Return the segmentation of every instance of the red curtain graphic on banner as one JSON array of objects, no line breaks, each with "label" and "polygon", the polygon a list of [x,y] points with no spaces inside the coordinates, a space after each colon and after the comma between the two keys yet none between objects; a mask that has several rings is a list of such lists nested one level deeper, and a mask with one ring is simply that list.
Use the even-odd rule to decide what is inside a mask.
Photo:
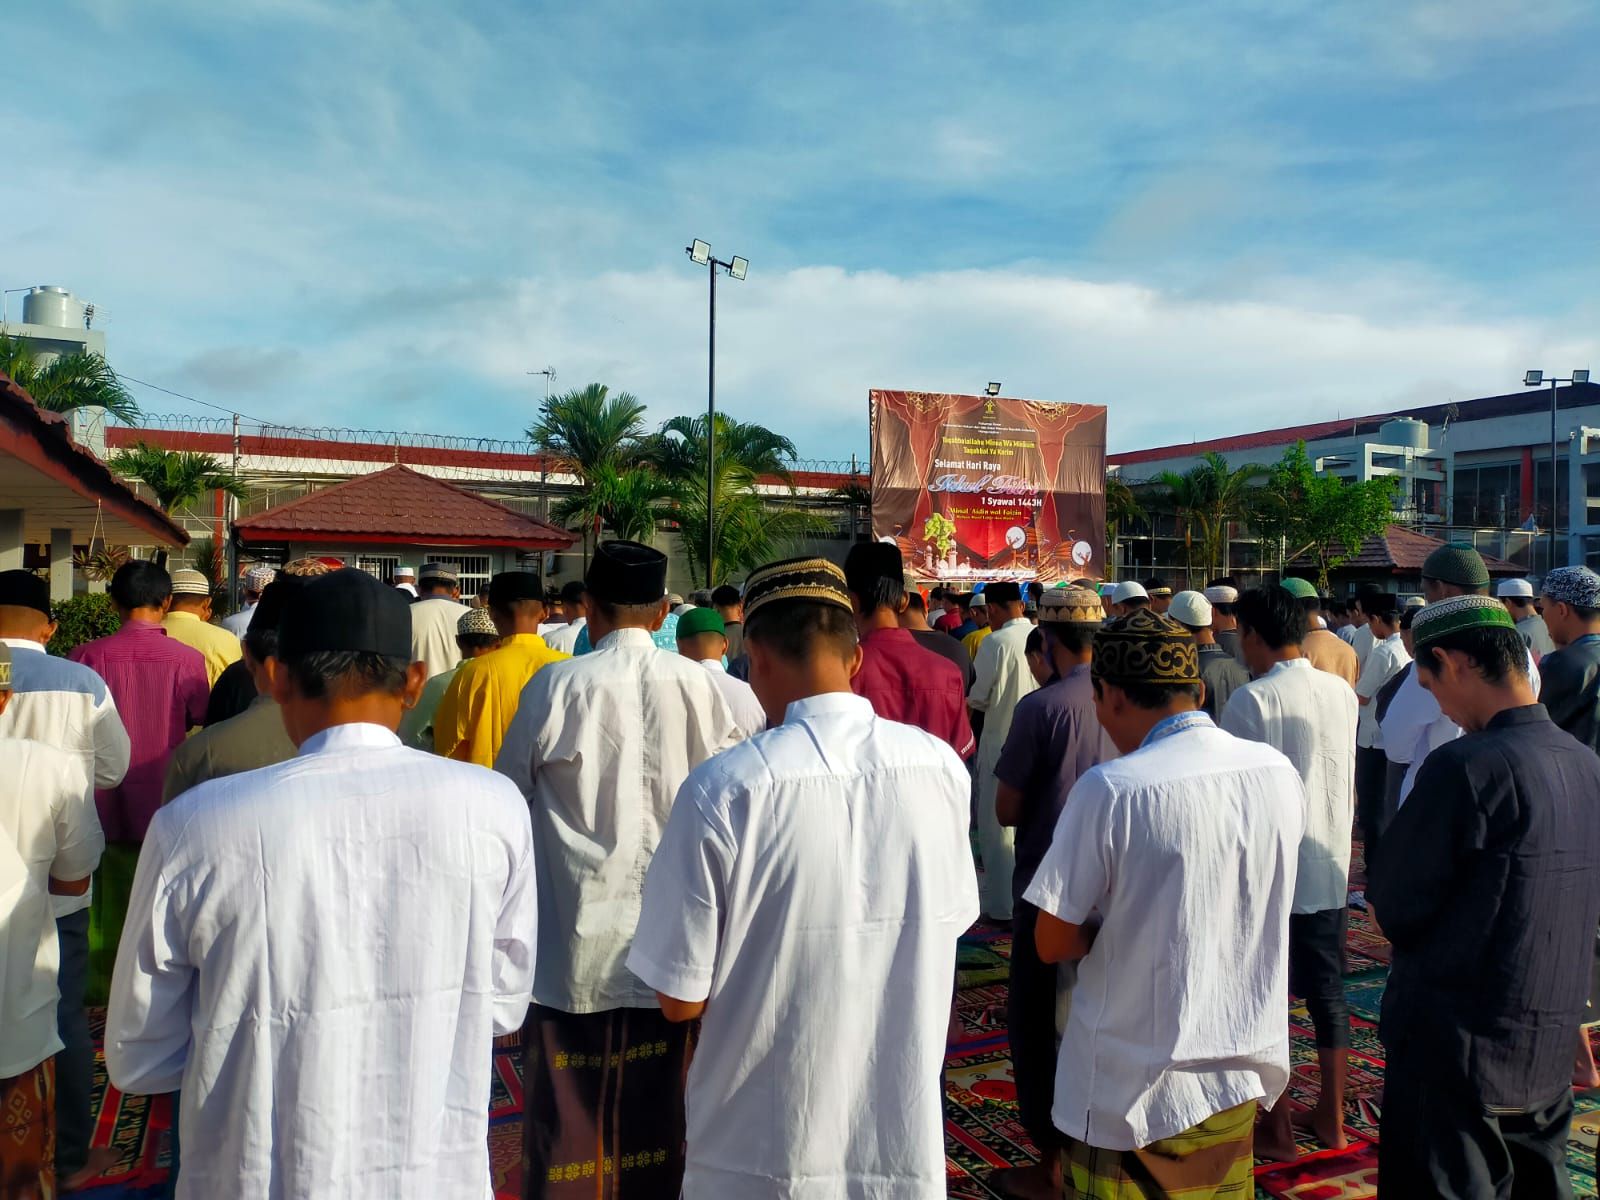
[{"label": "red curtain graphic on banner", "polygon": [[869,395],[871,429],[872,517],[874,537],[898,542],[908,569],[927,579],[951,580],[1104,578],[1105,407],[1101,406],[953,394],[874,390]]}]

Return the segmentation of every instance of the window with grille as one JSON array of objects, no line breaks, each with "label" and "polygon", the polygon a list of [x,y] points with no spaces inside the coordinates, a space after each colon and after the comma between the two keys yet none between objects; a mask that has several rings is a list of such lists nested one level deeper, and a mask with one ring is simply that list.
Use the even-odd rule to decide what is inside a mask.
[{"label": "window with grille", "polygon": [[355,564],[357,568],[377,578],[388,585],[393,583],[395,568],[399,566],[401,561],[399,555],[377,555],[375,556],[358,556]]},{"label": "window with grille", "polygon": [[454,557],[430,556],[427,561],[435,561],[444,563],[452,567],[458,575],[460,593],[464,598],[476,595],[480,588],[486,587],[492,574],[492,562],[489,556],[464,555]]}]

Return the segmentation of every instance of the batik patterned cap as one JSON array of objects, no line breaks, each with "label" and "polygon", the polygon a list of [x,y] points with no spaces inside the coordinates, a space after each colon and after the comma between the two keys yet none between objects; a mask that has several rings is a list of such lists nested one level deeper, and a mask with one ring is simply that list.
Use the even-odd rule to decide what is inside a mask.
[{"label": "batik patterned cap", "polygon": [[1102,624],[1105,615],[1099,593],[1092,588],[1074,587],[1059,587],[1046,590],[1040,602],[1040,622],[1051,624]]},{"label": "batik patterned cap", "polygon": [[188,568],[172,571],[172,591],[174,595],[190,595],[209,596],[212,592],[210,580],[202,572]]},{"label": "batik patterned cap", "polygon": [[1496,599],[1479,595],[1465,595],[1448,598],[1426,606],[1419,611],[1414,619],[1412,631],[1415,646],[1421,647],[1458,632],[1473,628],[1500,628],[1515,630],[1515,623],[1506,608]]},{"label": "batik patterned cap", "polygon": [[1432,579],[1457,586],[1480,588],[1487,586],[1491,578],[1481,555],[1472,547],[1464,543],[1447,543],[1432,551],[1425,560],[1421,572],[1424,579]]},{"label": "batik patterned cap", "polygon": [[457,634],[463,636],[482,635],[499,636],[499,632],[486,608],[471,608],[459,618],[457,624]]},{"label": "batik patterned cap", "polygon": [[843,571],[831,561],[820,558],[797,558],[773,563],[759,568],[748,577],[744,593],[744,611],[747,624],[765,605],[782,600],[805,600],[837,606],[847,611],[853,611]]},{"label": "batik patterned cap", "polygon": [[1542,585],[1542,593],[1552,600],[1566,603],[1575,607],[1590,609],[1600,608],[1600,575],[1586,566],[1568,566],[1553,570],[1545,576]]},{"label": "batik patterned cap", "polygon": [[267,566],[254,566],[247,571],[244,578],[244,585],[246,589],[258,593],[264,591],[266,587],[272,583],[276,577],[276,572],[274,568]]},{"label": "batik patterned cap", "polygon": [[1197,642],[1182,624],[1146,608],[1106,624],[1095,636],[1091,674],[1113,684],[1135,683],[1174,686],[1200,683]]}]

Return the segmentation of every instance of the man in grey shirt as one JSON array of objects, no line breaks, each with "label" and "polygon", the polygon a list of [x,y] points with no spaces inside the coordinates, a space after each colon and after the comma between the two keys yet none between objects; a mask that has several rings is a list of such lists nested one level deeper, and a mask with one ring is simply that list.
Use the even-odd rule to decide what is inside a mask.
[{"label": "man in grey shirt", "polygon": [[1213,606],[1201,592],[1186,590],[1174,596],[1167,615],[1184,625],[1194,636],[1198,649],[1201,676],[1205,692],[1202,704],[1203,711],[1215,721],[1219,718],[1234,690],[1250,681],[1248,672],[1230,653],[1219,644],[1212,630]]}]

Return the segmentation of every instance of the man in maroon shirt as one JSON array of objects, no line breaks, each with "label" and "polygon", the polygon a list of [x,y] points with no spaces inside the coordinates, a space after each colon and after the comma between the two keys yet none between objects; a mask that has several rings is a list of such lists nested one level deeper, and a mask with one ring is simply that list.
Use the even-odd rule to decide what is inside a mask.
[{"label": "man in maroon shirt", "polygon": [[910,632],[900,627],[898,613],[907,604],[901,554],[894,544],[874,542],[855,545],[846,558],[845,575],[854,606],[863,657],[861,667],[852,680],[852,691],[870,700],[879,717],[915,726],[947,742],[965,760],[976,749],[966,705],[961,672],[954,664],[917,644]]},{"label": "man in maroon shirt", "polygon": [[941,587],[934,589],[932,598],[943,610],[932,619],[932,628],[949,635],[962,624],[963,618],[959,601],[959,594],[955,590]]},{"label": "man in maroon shirt", "polygon": [[106,846],[90,909],[90,956],[87,1001],[104,1004],[139,852],[148,824],[160,805],[169,755],[191,728],[203,724],[209,690],[204,659],[200,652],[168,636],[161,623],[172,597],[170,575],[154,563],[134,559],[117,570],[108,589],[123,624],[115,634],[76,647],[68,657],[92,669],[104,680],[127,730],[131,746],[130,767],[119,786],[95,791]]}]

